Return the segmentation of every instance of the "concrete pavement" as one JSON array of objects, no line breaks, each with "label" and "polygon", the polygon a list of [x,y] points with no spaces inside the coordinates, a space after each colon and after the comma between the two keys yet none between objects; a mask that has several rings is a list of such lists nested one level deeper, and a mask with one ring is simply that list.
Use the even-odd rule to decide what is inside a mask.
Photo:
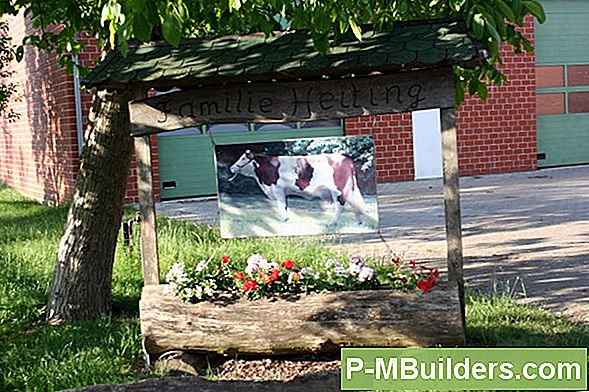
[{"label": "concrete pavement", "polygon": [[[589,165],[527,172],[461,178],[461,194],[466,282],[470,289],[488,291],[495,283],[508,288],[524,301],[542,305],[558,313],[579,321],[589,322]],[[380,235],[356,235],[328,238],[336,247],[351,252],[360,252],[366,255],[379,256],[395,253],[403,257],[424,262],[429,265],[444,267],[446,251],[442,187],[441,179],[410,182],[383,184],[379,186]],[[215,199],[163,202],[158,205],[158,213],[198,222],[214,224],[218,222],[218,211]]]}]

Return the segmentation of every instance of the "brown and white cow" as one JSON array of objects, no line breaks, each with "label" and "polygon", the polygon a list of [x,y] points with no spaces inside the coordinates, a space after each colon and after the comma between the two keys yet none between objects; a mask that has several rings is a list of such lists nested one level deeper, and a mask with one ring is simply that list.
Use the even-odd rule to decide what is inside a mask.
[{"label": "brown and white cow", "polygon": [[354,163],[350,157],[337,153],[302,156],[270,156],[254,154],[248,149],[230,168],[234,178],[239,174],[254,178],[263,192],[271,199],[276,201],[281,222],[288,220],[287,209],[288,211],[287,197],[293,195],[300,196],[308,199],[319,198],[334,204],[334,215],[330,224],[337,224],[346,204],[351,206],[358,224],[362,224],[361,217],[364,212],[364,200],[357,184]]}]

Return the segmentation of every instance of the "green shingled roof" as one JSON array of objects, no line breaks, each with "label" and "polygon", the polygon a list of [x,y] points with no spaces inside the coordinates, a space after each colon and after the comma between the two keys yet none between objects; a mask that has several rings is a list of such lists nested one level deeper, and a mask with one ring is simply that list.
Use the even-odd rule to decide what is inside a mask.
[{"label": "green shingled roof", "polygon": [[306,32],[283,33],[279,35],[267,37],[261,35],[233,36],[185,40],[176,48],[162,42],[132,46],[126,58],[117,51],[112,52],[92,70],[85,81],[86,86],[124,87],[130,84],[142,84],[154,87],[168,87],[174,85],[199,85],[255,81],[310,79],[325,76],[340,76],[352,73],[360,75],[375,71],[394,72],[420,68],[432,68],[447,65],[473,66],[481,60],[481,45],[468,32],[463,22],[458,20],[432,20],[416,22],[397,23],[391,31],[383,32],[366,31],[361,42],[350,35],[334,45],[326,56],[319,54],[314,47],[310,35]]}]

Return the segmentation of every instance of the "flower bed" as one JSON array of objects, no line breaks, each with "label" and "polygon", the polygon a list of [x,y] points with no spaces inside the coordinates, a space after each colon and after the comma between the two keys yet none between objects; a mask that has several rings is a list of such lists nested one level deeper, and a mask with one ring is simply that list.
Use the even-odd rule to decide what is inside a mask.
[{"label": "flower bed", "polygon": [[290,259],[280,262],[267,260],[259,254],[253,254],[245,262],[233,261],[227,254],[217,259],[202,260],[194,269],[188,269],[181,263],[174,264],[166,276],[169,292],[174,294],[184,301],[195,303],[228,295],[243,296],[249,300],[253,300],[278,294],[341,291],[369,290],[383,288],[406,290],[420,289],[428,293],[437,283],[439,276],[438,269],[428,269],[411,261],[405,263],[399,258],[394,259],[391,263],[371,265],[359,255],[352,255],[346,262],[333,258],[315,266],[303,265]]},{"label": "flower bed", "polygon": [[368,264],[361,257],[353,256],[346,262],[331,259],[319,264],[303,266],[293,260],[269,261],[257,254],[247,260],[239,261],[226,256],[214,258],[200,263],[193,270],[177,263],[168,274],[168,284],[144,287],[140,304],[142,334],[146,351],[154,359],[168,351],[209,352],[228,354],[295,354],[338,351],[341,346],[391,347],[450,346],[464,344],[464,333],[457,287],[454,283],[440,280],[438,271],[426,269],[412,262],[406,263],[399,260],[389,264]]}]

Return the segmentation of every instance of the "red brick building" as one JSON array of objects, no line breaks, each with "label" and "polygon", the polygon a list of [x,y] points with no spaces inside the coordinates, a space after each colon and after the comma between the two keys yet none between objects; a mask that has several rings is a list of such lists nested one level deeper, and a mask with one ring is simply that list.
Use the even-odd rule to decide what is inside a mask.
[{"label": "red brick building", "polygon": [[[75,75],[67,75],[52,57],[27,47],[23,61],[13,64],[13,80],[18,86],[18,98],[10,106],[21,116],[14,122],[3,121],[0,137],[0,181],[28,196],[51,203],[61,203],[72,197],[78,163],[81,135],[85,126],[91,98],[87,93],[78,94],[78,82]],[[491,87],[488,99],[484,102],[472,97],[467,98],[458,111],[457,120],[460,170],[462,175],[471,175],[532,170],[538,168],[537,115],[537,87],[535,53],[516,54],[506,48],[503,52],[504,65],[503,70],[510,80],[501,87]],[[344,135],[373,134],[375,138],[378,178],[379,182],[404,181],[427,177],[416,173],[417,160],[428,162],[428,157],[418,158],[414,149],[416,129],[411,113],[395,115],[384,115],[346,119],[341,125]],[[165,140],[152,137],[156,193],[166,181],[165,177],[160,181],[160,164],[168,156]],[[17,42],[33,28],[21,15],[9,19],[11,34]],[[127,196],[129,201],[134,201],[137,194],[134,164],[129,176]],[[96,52],[88,51],[78,57],[84,65],[91,65],[100,55]],[[534,43],[535,25],[529,17],[522,32]],[[94,48],[89,39],[88,48]],[[166,197],[175,197],[173,192]]]}]

